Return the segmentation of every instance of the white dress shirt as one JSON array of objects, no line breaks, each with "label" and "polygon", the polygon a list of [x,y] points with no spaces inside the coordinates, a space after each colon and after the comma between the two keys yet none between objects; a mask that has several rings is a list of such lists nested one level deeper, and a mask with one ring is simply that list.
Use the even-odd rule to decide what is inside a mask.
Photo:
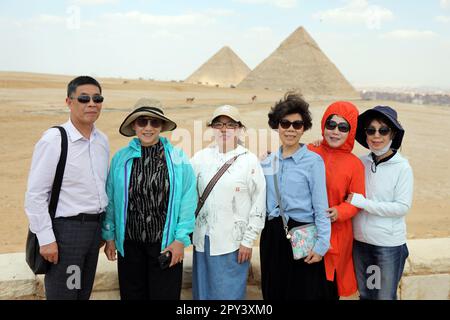
[{"label": "white dress shirt", "polygon": [[[107,136],[94,127],[89,140],[84,138],[70,120],[63,124],[68,136],[68,148],[67,159],[57,208],[55,217],[68,217],[77,215],[81,213],[97,214],[105,210],[108,200],[105,188],[108,171],[109,155],[109,144]],[[31,231],[37,235],[40,245],[45,245],[55,241],[51,220],[48,209],[52,187],[61,151],[61,138],[60,131],[56,128],[49,128],[35,146],[28,181],[28,185],[25,197],[25,210],[29,220]]]},{"label": "white dress shirt", "polygon": [[246,153],[239,157],[223,175],[213,189],[198,215],[193,236],[193,243],[197,251],[204,252],[204,238],[207,233],[210,240],[210,254],[214,256],[230,253],[238,249],[240,245],[251,248],[264,226],[266,211],[266,185],[264,175],[258,159],[255,155],[249,152],[246,148],[239,146],[234,150],[227,153],[219,153],[218,146],[206,148],[196,153],[191,160],[197,179],[197,186],[199,195],[203,194],[204,190],[209,182],[226,161],[238,154]]}]

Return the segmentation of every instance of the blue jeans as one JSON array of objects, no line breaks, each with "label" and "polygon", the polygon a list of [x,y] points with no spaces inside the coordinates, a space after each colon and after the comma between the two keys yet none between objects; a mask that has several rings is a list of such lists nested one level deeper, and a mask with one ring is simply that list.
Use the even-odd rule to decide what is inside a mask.
[{"label": "blue jeans", "polygon": [[361,300],[397,300],[397,289],[403,272],[406,259],[409,254],[408,249],[406,244],[393,247],[389,247],[377,246],[361,242],[355,240],[353,246],[353,257],[356,276]]}]

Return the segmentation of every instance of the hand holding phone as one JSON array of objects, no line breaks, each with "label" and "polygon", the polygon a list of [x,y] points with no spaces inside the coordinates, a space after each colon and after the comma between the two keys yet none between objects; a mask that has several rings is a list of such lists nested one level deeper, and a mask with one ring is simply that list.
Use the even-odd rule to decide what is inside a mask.
[{"label": "hand holding phone", "polygon": [[172,255],[171,251],[164,251],[158,258],[158,260],[160,267],[162,270],[167,269],[170,265],[172,257]]}]

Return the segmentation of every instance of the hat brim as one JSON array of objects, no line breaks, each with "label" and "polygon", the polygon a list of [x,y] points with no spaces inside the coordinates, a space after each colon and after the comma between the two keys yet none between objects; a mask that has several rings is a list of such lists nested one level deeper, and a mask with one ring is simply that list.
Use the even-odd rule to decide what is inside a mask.
[{"label": "hat brim", "polygon": [[163,120],[163,124],[162,127],[161,132],[171,131],[177,128],[176,123],[165,116],[155,111],[149,110],[135,110],[126,117],[122,123],[119,129],[120,134],[125,135],[123,136],[130,137],[136,135],[135,131],[132,127],[133,123],[138,117],[142,116],[146,116]]},{"label": "hat brim", "polygon": [[397,120],[392,118],[389,114],[381,112],[380,110],[369,109],[363,113],[358,116],[357,132],[355,138],[358,142],[360,144],[365,148],[370,149],[367,143],[367,139],[364,126],[368,118],[375,118],[381,115],[386,118],[387,118],[391,126],[395,127],[397,131],[395,136],[392,142],[391,148],[397,150],[400,148],[403,139],[404,133],[404,129]]},{"label": "hat brim", "polygon": [[224,114],[219,114],[214,116],[210,121],[208,125],[212,125],[212,124],[217,118],[221,116],[225,116],[229,118],[238,123],[239,123],[243,124],[242,123],[238,118],[236,118],[229,114],[223,113]]}]

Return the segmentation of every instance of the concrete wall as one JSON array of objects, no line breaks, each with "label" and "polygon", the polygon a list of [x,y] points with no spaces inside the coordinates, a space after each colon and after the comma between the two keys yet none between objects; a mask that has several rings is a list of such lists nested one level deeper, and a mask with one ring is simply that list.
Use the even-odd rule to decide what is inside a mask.
[{"label": "concrete wall", "polygon": [[[450,300],[450,238],[439,238],[435,239],[416,239],[407,241],[410,254],[406,263],[399,289],[399,298],[403,300],[419,299],[424,300],[434,299],[445,300]],[[44,299],[45,295],[42,276],[37,277],[31,272],[26,264],[24,253],[0,254],[0,299]],[[119,299],[119,288],[117,274],[117,264],[107,261],[103,253],[100,255],[94,287],[91,299]],[[261,299],[260,284],[259,249],[254,247],[248,286],[248,299]],[[185,254],[183,282],[182,299],[192,299],[191,289],[192,285],[192,250],[187,250]]]}]

